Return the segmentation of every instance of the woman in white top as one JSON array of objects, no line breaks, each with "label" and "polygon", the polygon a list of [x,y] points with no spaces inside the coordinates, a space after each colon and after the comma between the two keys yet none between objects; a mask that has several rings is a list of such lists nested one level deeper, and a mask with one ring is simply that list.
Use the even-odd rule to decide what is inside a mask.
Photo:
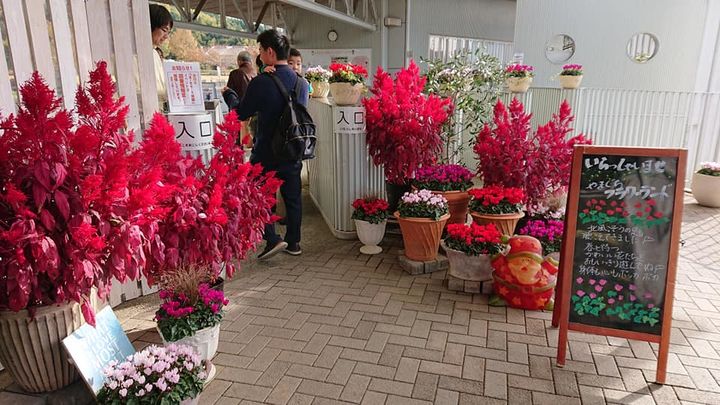
[{"label": "woman in white top", "polygon": [[160,48],[161,44],[167,40],[171,29],[173,28],[173,19],[169,11],[163,6],[155,4],[150,4],[149,8],[152,37],[152,43],[155,50],[154,55],[154,64],[156,81],[158,96],[161,107],[167,99],[167,93],[162,59],[164,55]]}]

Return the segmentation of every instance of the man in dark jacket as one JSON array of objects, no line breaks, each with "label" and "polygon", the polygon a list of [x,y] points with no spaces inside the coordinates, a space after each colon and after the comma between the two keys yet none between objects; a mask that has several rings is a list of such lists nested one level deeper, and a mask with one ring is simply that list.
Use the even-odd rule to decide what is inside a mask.
[{"label": "man in dark jacket", "polygon": [[[300,174],[303,161],[290,161],[278,159],[272,151],[272,138],[277,124],[288,103],[282,96],[271,74],[279,78],[288,93],[294,94],[297,102],[306,106],[308,101],[308,84],[289,67],[287,60],[290,47],[288,38],[275,30],[268,30],[260,34],[257,39],[260,49],[260,57],[264,65],[274,66],[274,73],[263,73],[254,78],[249,84],[240,104],[236,109],[241,120],[245,120],[253,115],[258,114],[258,126],[250,159],[252,163],[260,163],[266,171],[276,171],[277,175],[283,182],[280,190],[286,209],[287,232],[283,241],[277,234],[273,223],[265,227],[264,236],[266,247],[257,259],[266,259],[282,251],[294,255],[301,255],[300,236],[302,211],[301,200],[301,183]],[[297,95],[294,91],[299,83]]]},{"label": "man in dark jacket", "polygon": [[238,68],[230,72],[229,78],[227,83],[227,87],[235,91],[239,99],[242,100],[246,92],[247,87],[249,83],[256,75],[252,62],[252,56],[247,51],[243,51],[238,54],[237,58]]}]

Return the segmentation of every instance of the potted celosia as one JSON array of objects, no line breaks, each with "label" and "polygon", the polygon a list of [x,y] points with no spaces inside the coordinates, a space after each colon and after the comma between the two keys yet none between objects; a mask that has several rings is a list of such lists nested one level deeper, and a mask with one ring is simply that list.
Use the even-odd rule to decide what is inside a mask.
[{"label": "potted celosia", "polygon": [[425,189],[421,189],[406,193],[401,197],[398,208],[394,215],[398,220],[401,230],[405,251],[405,255],[408,259],[421,262],[435,260],[437,256],[441,235],[444,227],[450,216],[447,207],[447,200],[442,196]]},{"label": "potted celosia", "polygon": [[470,202],[470,213],[476,223],[481,224],[493,223],[506,235],[512,236],[518,221],[524,216],[523,207],[523,202],[525,198],[523,190],[518,188],[508,188],[497,186],[487,186],[482,188],[469,190],[468,192],[472,198]]},{"label": "potted celosia", "polygon": [[462,280],[473,281],[484,281],[492,279],[492,256],[499,253],[503,250],[502,235],[494,224],[480,225],[473,222],[469,225],[463,224],[448,224],[447,229],[447,235],[443,241],[442,245],[447,255],[450,264],[448,275]]},{"label": "potted celosia", "polygon": [[358,237],[364,246],[360,247],[360,252],[366,254],[377,254],[383,251],[378,245],[383,239],[387,222],[388,210],[389,206],[386,200],[375,197],[365,197],[367,198],[356,199],[352,205],[354,209],[352,216],[355,222]]},{"label": "potted celosia", "polygon": [[507,66],[505,70],[506,78],[506,84],[511,92],[516,93],[526,93],[532,82],[534,68],[532,66],[521,64],[512,64]]},{"label": "potted celosia", "polygon": [[113,278],[123,281],[136,278],[146,261],[141,249],[144,238],[137,225],[139,218],[128,216],[129,198],[138,191],[129,183],[127,169],[132,137],[125,130],[128,107],[114,97],[115,88],[103,61],[89,74],[90,82],[76,92],[77,110],[73,113],[62,108],[63,103],[36,72],[27,82],[19,87],[20,101],[17,113],[0,119],[0,361],[23,390],[30,392],[54,391],[70,384],[78,377],[75,367],[69,363],[66,351],[61,346],[61,341],[86,321],[94,326],[94,294],[103,300],[109,292]]},{"label": "potted celosia", "polygon": [[172,343],[190,345],[198,352],[203,360],[211,360],[216,353],[219,341],[220,325],[223,315],[223,307],[229,303],[222,291],[212,289],[205,280],[213,276],[209,272],[209,267],[183,266],[165,273],[161,276],[159,296],[163,301],[155,316],[158,330],[163,341]]},{"label": "potted celosia", "polygon": [[452,164],[443,164],[419,168],[416,172],[413,184],[417,189],[428,189],[442,195],[447,199],[450,216],[447,224],[461,223],[465,223],[467,219],[468,208],[468,204],[470,197],[467,191],[473,185],[472,180],[474,174],[462,165]]},{"label": "potted celosia", "polygon": [[105,379],[103,387],[98,394],[97,399],[99,404],[152,404],[175,405],[198,405],[206,374],[201,363],[201,359],[190,346],[172,344],[166,347],[150,346],[141,351],[136,353],[123,362],[112,361],[103,371]]},{"label": "potted celosia", "polygon": [[305,72],[305,77],[310,83],[313,90],[311,96],[315,98],[325,98],[328,96],[330,88],[329,84],[329,80],[331,76],[331,72],[319,66],[308,68]]},{"label": "potted celosia", "polygon": [[368,74],[366,69],[360,65],[333,63],[329,66],[331,73],[329,80],[330,93],[336,105],[354,105],[358,103],[364,91],[364,81]]},{"label": "potted celosia", "polygon": [[692,193],[698,204],[709,207],[720,207],[720,162],[703,162],[699,170],[693,174],[691,186]]},{"label": "potted celosia", "polygon": [[376,72],[371,92],[372,96],[363,101],[366,111],[366,143],[374,164],[383,167],[387,183],[386,187],[391,213],[395,210],[399,199],[409,188],[409,182],[418,168],[434,164],[442,147],[441,131],[443,124],[452,112],[451,100],[424,94],[425,79],[413,61],[409,66],[400,70],[394,79],[380,67]]},{"label": "potted celosia", "polygon": [[576,89],[579,87],[583,77],[582,65],[576,64],[567,64],[563,66],[563,69],[559,76],[560,83],[562,88],[567,89]]},{"label": "potted celosia", "polygon": [[559,114],[554,114],[546,125],[539,126],[535,132],[530,129],[530,114],[524,112],[523,105],[517,99],[513,99],[508,109],[501,101],[496,102],[493,123],[485,125],[476,138],[473,149],[478,160],[478,174],[482,177],[484,185],[499,185],[524,189],[526,198],[524,202],[531,208],[549,195],[569,185],[573,149],[574,145],[592,143],[581,135],[571,137],[573,117],[568,103],[564,101],[560,106]]}]

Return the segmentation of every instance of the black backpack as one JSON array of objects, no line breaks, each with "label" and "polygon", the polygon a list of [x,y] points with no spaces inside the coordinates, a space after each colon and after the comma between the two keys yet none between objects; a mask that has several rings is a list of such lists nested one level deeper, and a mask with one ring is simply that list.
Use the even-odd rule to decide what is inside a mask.
[{"label": "black backpack", "polygon": [[276,75],[269,74],[277,86],[283,98],[287,100],[287,104],[274,131],[272,138],[272,149],[275,156],[278,160],[284,160],[295,161],[313,159],[315,158],[316,136],[316,127],[312,119],[305,106],[297,102],[296,98],[300,88],[302,78],[298,75],[294,91],[293,89],[294,96],[289,95],[285,87]]}]

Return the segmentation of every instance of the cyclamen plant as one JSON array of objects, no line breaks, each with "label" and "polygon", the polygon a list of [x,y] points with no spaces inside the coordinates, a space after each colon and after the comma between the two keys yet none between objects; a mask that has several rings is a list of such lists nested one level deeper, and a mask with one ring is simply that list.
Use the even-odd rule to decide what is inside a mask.
[{"label": "cyclamen plant", "polygon": [[704,162],[701,164],[701,168],[696,172],[699,174],[707,175],[712,176],[720,176],[720,162]]},{"label": "cyclamen plant", "polygon": [[583,75],[582,65],[576,64],[567,64],[563,66],[563,69],[560,75],[569,76],[579,76]]},{"label": "cyclamen plant", "polygon": [[223,315],[222,307],[229,303],[222,291],[211,289],[208,283],[201,283],[197,291],[196,297],[189,296],[187,293],[168,290],[161,290],[159,295],[163,302],[155,317],[159,328],[166,341],[173,342],[192,335],[197,331],[217,325],[221,322]]},{"label": "cyclamen plant", "polygon": [[358,84],[363,84],[365,79],[368,75],[367,71],[362,65],[347,64],[333,63],[329,67],[331,74],[329,81],[331,83],[341,83],[345,82],[353,85]]},{"label": "cyclamen plant", "polygon": [[507,188],[500,186],[487,186],[482,188],[469,190],[468,192],[472,198],[469,204],[470,210],[484,214],[507,214],[522,212],[525,195],[522,189],[516,188]]},{"label": "cyclamen plant", "polygon": [[305,72],[305,77],[308,81],[313,82],[313,81],[318,82],[328,82],[331,76],[331,72],[327,70],[320,66],[315,66],[317,67],[312,67],[308,68]]},{"label": "cyclamen plant", "polygon": [[422,189],[406,193],[402,196],[398,205],[399,216],[404,217],[427,218],[437,221],[449,212],[446,199],[441,195],[432,193],[430,190]]},{"label": "cyclamen plant", "polygon": [[99,404],[179,405],[183,400],[196,398],[202,390],[206,375],[199,356],[190,346],[171,344],[165,347],[151,346],[128,357],[126,362],[119,363],[114,360],[104,369],[105,382],[97,398]]},{"label": "cyclamen plant", "polygon": [[472,179],[475,175],[462,165],[452,164],[444,164],[419,168],[415,173],[415,178],[413,181],[414,186],[419,189],[427,189],[435,191],[464,191],[473,186]]},{"label": "cyclamen plant", "polygon": [[480,225],[473,222],[469,225],[463,224],[447,224],[447,236],[444,240],[445,244],[448,248],[463,252],[469,256],[477,256],[485,254],[492,255],[499,253],[504,249],[501,233],[494,224]]},{"label": "cyclamen plant", "polygon": [[520,229],[518,233],[522,235],[529,235],[539,240],[542,245],[544,254],[559,252],[561,248],[564,225],[563,221],[550,219],[552,220],[531,220],[527,222],[525,226]]},{"label": "cyclamen plant", "polygon": [[385,220],[388,216],[388,211],[389,205],[386,200],[375,197],[365,197],[367,198],[356,199],[352,205],[354,209],[351,219],[355,219],[369,222],[373,224],[378,224]]},{"label": "cyclamen plant", "polygon": [[534,70],[533,66],[521,64],[511,64],[506,67],[505,70],[506,77],[514,77],[518,78],[533,77],[534,75]]}]

